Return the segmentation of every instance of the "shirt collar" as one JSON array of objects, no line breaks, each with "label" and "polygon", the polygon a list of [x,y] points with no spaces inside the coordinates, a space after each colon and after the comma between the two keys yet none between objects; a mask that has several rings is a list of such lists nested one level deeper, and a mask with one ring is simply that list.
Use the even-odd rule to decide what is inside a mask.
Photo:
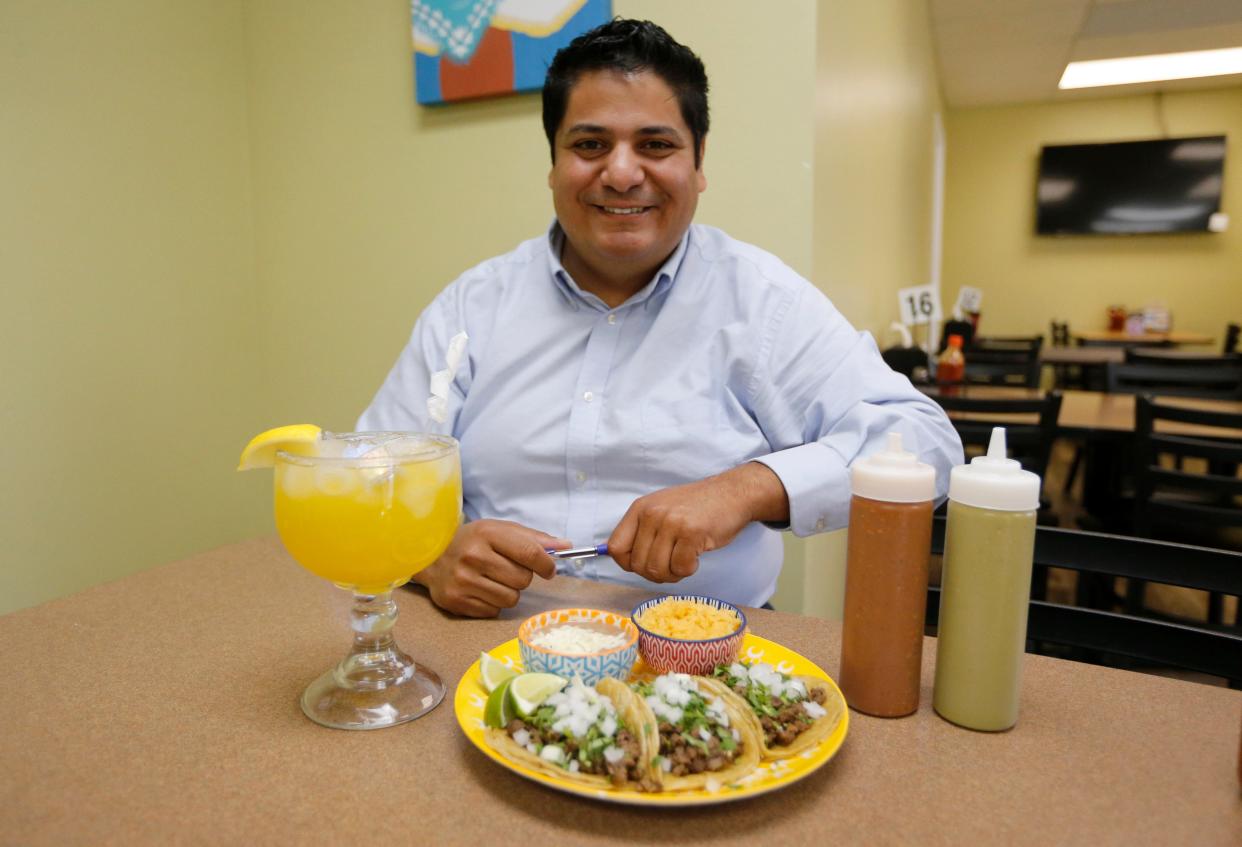
[{"label": "shirt collar", "polygon": [[[558,221],[554,219],[549,229],[547,239],[549,268],[556,286],[569,305],[576,310],[581,304],[605,311],[609,308],[597,297],[581,289],[564,268],[560,258],[564,244],[565,234]],[[648,307],[674,283],[687,249],[691,229],[689,227],[673,252],[657,271],[651,281],[627,301],[625,305],[635,305],[641,303]]]}]

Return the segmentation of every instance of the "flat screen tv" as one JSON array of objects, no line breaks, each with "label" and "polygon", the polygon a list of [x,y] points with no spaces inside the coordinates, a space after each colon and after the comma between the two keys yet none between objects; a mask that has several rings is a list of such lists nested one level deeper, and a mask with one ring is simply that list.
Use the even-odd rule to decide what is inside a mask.
[{"label": "flat screen tv", "polygon": [[1209,231],[1210,216],[1220,211],[1226,136],[1211,136],[1109,143],[1044,146],[1041,151],[1037,189],[1037,233],[1049,235],[1076,234],[1109,235]]}]

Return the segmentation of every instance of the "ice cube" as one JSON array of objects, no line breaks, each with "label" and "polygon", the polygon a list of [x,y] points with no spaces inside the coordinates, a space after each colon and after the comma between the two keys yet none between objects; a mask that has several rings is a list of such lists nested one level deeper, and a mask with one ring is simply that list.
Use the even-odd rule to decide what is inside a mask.
[{"label": "ice cube", "polygon": [[297,498],[307,497],[313,494],[316,486],[314,469],[310,466],[288,463],[280,467],[279,474],[281,489],[287,496]]},{"label": "ice cube", "polygon": [[344,496],[352,493],[358,488],[359,478],[356,469],[330,464],[320,464],[314,468],[315,487],[321,492],[331,496]]}]

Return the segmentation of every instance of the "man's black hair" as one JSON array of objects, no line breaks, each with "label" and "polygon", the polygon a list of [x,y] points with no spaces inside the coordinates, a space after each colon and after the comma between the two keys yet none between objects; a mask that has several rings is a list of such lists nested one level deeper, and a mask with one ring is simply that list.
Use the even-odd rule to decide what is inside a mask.
[{"label": "man's black hair", "polygon": [[629,74],[649,71],[660,77],[675,93],[683,119],[691,131],[696,169],[700,164],[702,144],[709,127],[707,76],[702,61],[688,48],[674,40],[663,28],[651,22],[617,18],[579,36],[555,54],[546,76],[542,94],[544,129],[555,161],[555,135],[564,117],[570,92],[582,73],[611,69]]}]

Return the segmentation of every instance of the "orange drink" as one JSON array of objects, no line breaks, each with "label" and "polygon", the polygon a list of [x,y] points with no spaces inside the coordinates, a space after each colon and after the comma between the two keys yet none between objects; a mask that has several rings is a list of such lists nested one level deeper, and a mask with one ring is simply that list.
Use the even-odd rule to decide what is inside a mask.
[{"label": "orange drink", "polygon": [[392,456],[348,458],[331,458],[278,455],[275,478],[275,515],[278,532],[291,555],[306,569],[342,587],[366,594],[379,594],[401,584],[434,561],[447,546],[459,526],[461,510],[461,476],[455,453],[420,440],[408,443],[399,440],[386,446]]},{"label": "orange drink", "polygon": [[307,570],[351,592],[355,600],[349,616],[354,641],[347,656],[308,685],[301,695],[301,709],[313,721],[333,728],[367,730],[393,726],[422,716],[440,704],[446,689],[436,673],[397,646],[392,632],[399,610],[391,591],[434,562],[451,542],[461,520],[462,482],[457,441],[447,436],[401,432],[331,434],[312,424],[296,424],[270,429],[254,437],[242,452],[238,470],[275,469],[275,520],[282,541],[294,559]]}]

